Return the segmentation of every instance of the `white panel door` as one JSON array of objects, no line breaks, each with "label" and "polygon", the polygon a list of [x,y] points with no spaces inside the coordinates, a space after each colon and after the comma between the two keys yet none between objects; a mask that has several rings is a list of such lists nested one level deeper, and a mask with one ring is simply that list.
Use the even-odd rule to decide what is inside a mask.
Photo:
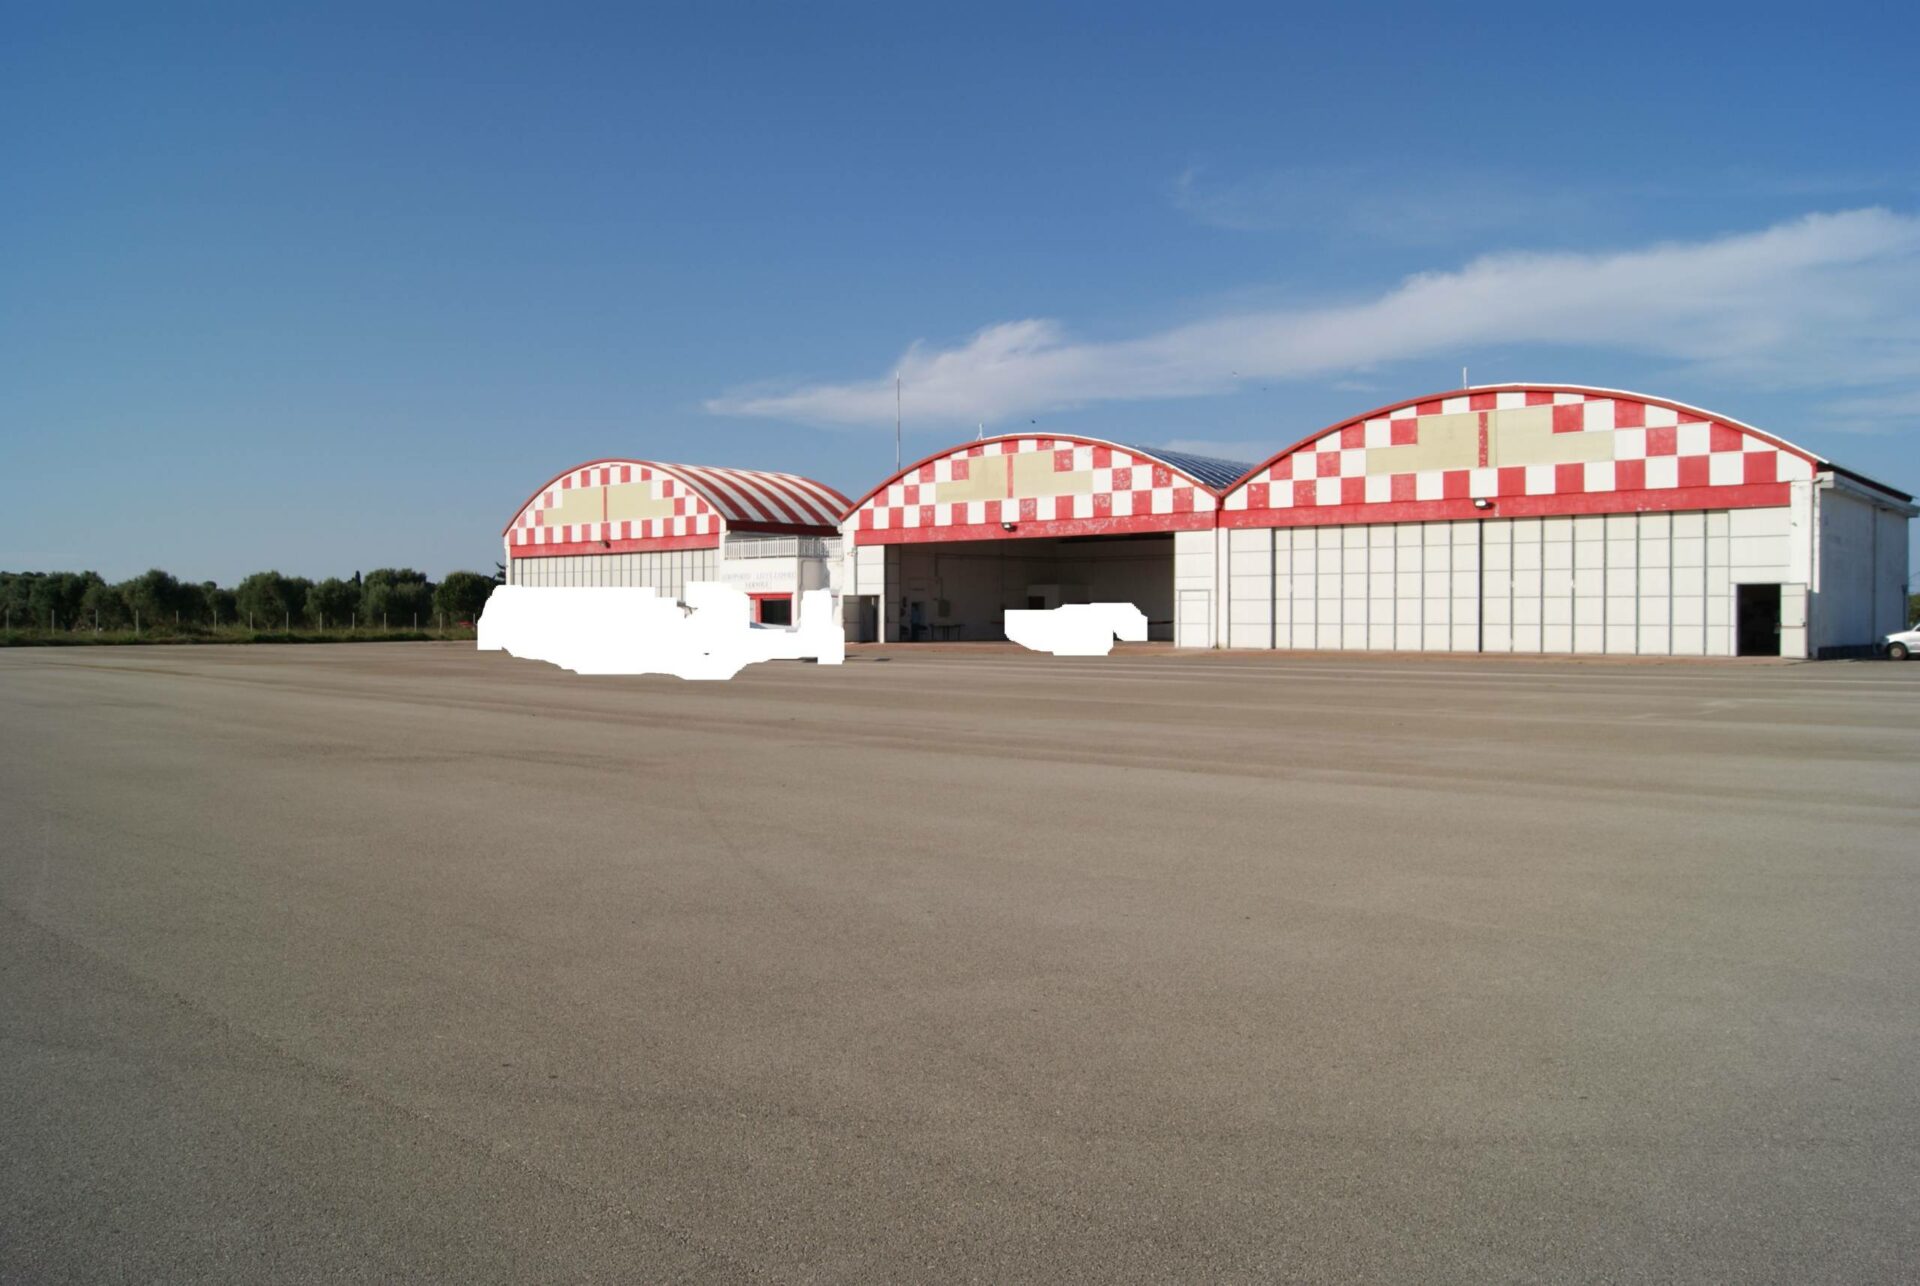
[{"label": "white panel door", "polygon": [[1176,642],[1178,646],[1208,648],[1213,646],[1211,592],[1204,589],[1180,589],[1178,593],[1176,620]]},{"label": "white panel door", "polygon": [[[1670,512],[1277,529],[1270,551],[1252,545],[1236,567],[1235,599],[1245,593],[1251,606],[1236,618],[1236,637],[1257,637],[1268,611],[1274,645],[1285,648],[1640,654],[1730,654],[1732,579],[1776,580],[1791,587],[1788,511],[1783,508],[1738,512]],[[1795,600],[1783,592],[1783,614],[1802,623],[1783,622],[1783,646],[1804,645],[1804,600]],[[1270,565],[1271,596],[1260,591],[1262,560]]]}]

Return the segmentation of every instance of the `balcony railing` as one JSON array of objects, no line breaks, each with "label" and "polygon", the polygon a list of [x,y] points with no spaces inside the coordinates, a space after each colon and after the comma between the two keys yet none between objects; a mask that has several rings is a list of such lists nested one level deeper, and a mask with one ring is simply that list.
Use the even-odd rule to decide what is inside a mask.
[{"label": "balcony railing", "polygon": [[840,549],[840,538],[834,537],[730,535],[726,538],[725,553],[728,560],[760,558],[789,558],[794,557],[827,559],[838,557]]}]

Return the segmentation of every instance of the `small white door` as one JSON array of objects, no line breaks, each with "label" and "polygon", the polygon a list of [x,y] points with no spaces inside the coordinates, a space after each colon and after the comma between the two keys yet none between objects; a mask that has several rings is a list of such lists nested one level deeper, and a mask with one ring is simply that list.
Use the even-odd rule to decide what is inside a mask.
[{"label": "small white door", "polygon": [[1175,643],[1179,646],[1186,647],[1209,648],[1213,646],[1212,635],[1211,594],[1208,589],[1180,589],[1177,596]]},{"label": "small white door", "polygon": [[1780,653],[1784,657],[1806,658],[1808,653],[1807,611],[1808,607],[1808,587],[1804,584],[1782,584],[1781,590]]}]

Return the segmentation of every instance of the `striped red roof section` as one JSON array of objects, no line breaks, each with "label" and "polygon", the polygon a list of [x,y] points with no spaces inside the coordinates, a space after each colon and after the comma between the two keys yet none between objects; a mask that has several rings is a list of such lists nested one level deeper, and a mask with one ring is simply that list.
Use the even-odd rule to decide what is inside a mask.
[{"label": "striped red roof section", "polygon": [[723,514],[730,528],[787,527],[819,527],[825,535],[836,531],[842,514],[850,507],[846,497],[829,486],[797,475],[709,466],[665,464],[654,466],[684,481]]},{"label": "striped red roof section", "polygon": [[794,474],[711,466],[669,464],[623,458],[592,461],[563,471],[537,489],[515,514],[518,522],[545,492],[597,485],[625,484],[650,475],[673,479],[722,516],[728,529],[793,534],[837,535],[840,519],[851,506],[844,495],[823,483]]}]

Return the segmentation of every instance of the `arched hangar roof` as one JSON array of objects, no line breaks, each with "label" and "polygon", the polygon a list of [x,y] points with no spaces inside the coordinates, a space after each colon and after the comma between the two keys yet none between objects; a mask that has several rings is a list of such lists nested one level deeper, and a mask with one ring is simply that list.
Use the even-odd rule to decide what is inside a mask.
[{"label": "arched hangar roof", "polygon": [[825,484],[797,475],[767,471],[673,464],[625,458],[607,458],[576,465],[543,483],[519,508],[503,532],[512,548],[551,553],[592,550],[712,546],[723,530],[816,535],[834,535],[848,502],[843,494]]},{"label": "arched hangar roof", "polygon": [[848,506],[848,498],[830,486],[799,475],[760,470],[746,470],[720,467],[665,464],[653,466],[682,480],[722,513],[730,527],[745,528],[760,524],[799,525],[833,529]]},{"label": "arched hangar roof", "polygon": [[1072,434],[1010,434],[959,444],[921,459],[885,479],[849,508],[848,516],[856,544],[997,539],[1004,537],[1102,535],[1212,528],[1221,488],[1247,471],[1244,463]]},{"label": "arched hangar roof", "polygon": [[1789,484],[1835,468],[1829,462],[1751,425],[1689,405],[1621,390],[1557,384],[1511,384],[1469,388],[1396,402],[1316,431],[1261,463],[1224,491],[1220,521],[1223,526],[1278,526],[1768,506],[1786,504]]}]

